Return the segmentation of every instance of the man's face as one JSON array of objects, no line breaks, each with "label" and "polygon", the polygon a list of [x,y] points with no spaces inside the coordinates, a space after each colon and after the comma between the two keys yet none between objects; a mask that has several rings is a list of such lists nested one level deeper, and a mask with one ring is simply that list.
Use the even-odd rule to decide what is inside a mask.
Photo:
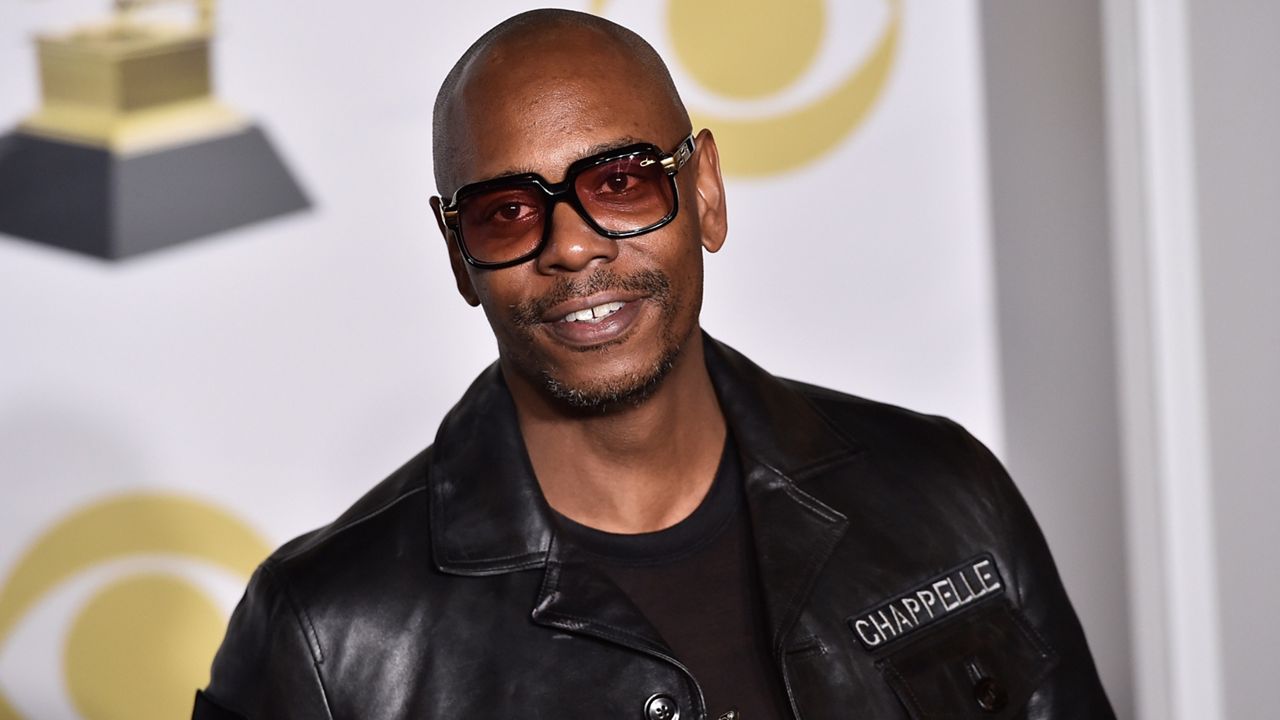
[{"label": "man's face", "polygon": [[[707,183],[720,184],[713,139],[704,132],[698,151],[676,177],[680,208],[672,223],[649,233],[616,241],[595,233],[568,203],[557,203],[550,215],[551,230],[545,248],[535,259],[504,269],[479,269],[463,263],[455,244],[449,247],[460,290],[469,301],[482,305],[496,337],[505,372],[574,406],[595,407],[643,400],[681,358],[681,349],[696,341],[702,293],[702,248],[717,249],[723,238],[723,205],[718,219],[705,217]],[[497,52],[465,87],[453,117],[459,151],[453,161],[455,186],[520,172],[534,172],[559,183],[571,162],[602,150],[646,141],[670,152],[688,132],[657,90],[646,93],[645,83],[627,83],[624,58],[606,50],[572,52],[543,44]]]}]

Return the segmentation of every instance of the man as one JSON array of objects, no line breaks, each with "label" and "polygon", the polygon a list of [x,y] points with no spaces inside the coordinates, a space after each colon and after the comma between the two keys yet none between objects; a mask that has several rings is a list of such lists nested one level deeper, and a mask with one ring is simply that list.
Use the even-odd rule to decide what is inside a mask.
[{"label": "man", "polygon": [[1000,466],[982,446],[951,422],[772,377],[699,329],[703,252],[717,252],[726,238],[725,200],[714,137],[706,129],[696,134],[662,61],[640,37],[607,21],[568,11],[536,11],[507,20],[476,42],[444,81],[435,109],[436,212],[461,296],[483,308],[499,345],[499,361],[480,376],[442,423],[434,444],[387,479],[333,524],[281,547],[255,574],[214,663],[210,686],[197,699],[196,718],[806,718],[1111,718],[1081,631],[1035,522]]}]

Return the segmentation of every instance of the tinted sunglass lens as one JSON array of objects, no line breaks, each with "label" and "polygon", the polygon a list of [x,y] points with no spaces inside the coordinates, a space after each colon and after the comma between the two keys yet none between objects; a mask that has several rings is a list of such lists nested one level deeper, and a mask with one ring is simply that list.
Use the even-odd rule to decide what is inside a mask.
[{"label": "tinted sunglass lens", "polygon": [[468,251],[475,260],[487,263],[500,263],[513,260],[533,251],[541,241],[545,218],[545,195],[534,185],[518,185],[480,192],[460,200],[458,211],[460,235]]},{"label": "tinted sunglass lens", "polygon": [[574,190],[584,210],[602,229],[612,232],[630,232],[650,227],[666,219],[674,206],[672,183],[657,156],[652,153],[644,152],[621,157],[583,170],[575,179]]}]

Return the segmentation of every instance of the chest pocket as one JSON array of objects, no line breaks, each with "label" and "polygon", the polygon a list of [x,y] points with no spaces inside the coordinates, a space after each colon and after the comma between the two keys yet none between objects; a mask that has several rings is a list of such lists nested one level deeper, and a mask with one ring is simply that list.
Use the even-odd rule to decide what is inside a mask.
[{"label": "chest pocket", "polygon": [[1000,720],[1018,716],[1040,683],[1057,662],[1057,655],[1006,600],[977,609],[898,649],[878,662],[877,666],[913,720]]}]

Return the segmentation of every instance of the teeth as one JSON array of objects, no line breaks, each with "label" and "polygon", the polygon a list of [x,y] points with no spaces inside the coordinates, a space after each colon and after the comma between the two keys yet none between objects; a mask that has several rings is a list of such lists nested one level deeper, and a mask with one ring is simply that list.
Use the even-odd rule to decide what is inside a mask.
[{"label": "teeth", "polygon": [[595,318],[599,318],[611,314],[621,308],[625,304],[621,302],[609,302],[595,307],[591,309],[592,313]]},{"label": "teeth", "polygon": [[564,322],[596,321],[613,313],[623,307],[625,303],[616,301],[606,303],[590,308],[570,313],[563,318]]}]

